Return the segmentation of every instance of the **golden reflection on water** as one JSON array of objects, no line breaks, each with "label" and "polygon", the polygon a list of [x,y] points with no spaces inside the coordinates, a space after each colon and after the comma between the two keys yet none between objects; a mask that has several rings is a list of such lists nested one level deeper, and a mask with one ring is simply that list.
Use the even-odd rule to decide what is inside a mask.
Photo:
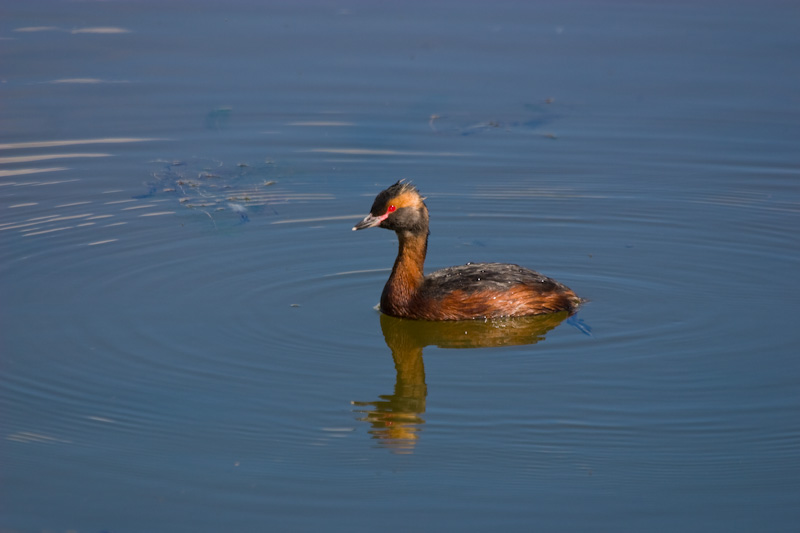
[{"label": "golden reflection on water", "polygon": [[381,314],[380,321],[385,341],[391,351],[396,371],[396,381],[393,393],[379,396],[377,400],[363,402],[354,400],[353,405],[363,408],[356,411],[363,415],[358,420],[370,423],[370,435],[382,445],[397,453],[412,453],[420,436],[426,408],[427,389],[423,359],[423,349],[430,345],[451,349],[482,348],[534,344],[544,339],[546,334],[570,315],[566,312],[558,314],[479,321],[428,322],[395,318]]},{"label": "golden reflection on water", "polygon": [[120,34],[129,33],[132,31],[126,28],[116,27],[86,27],[84,28],[71,29],[70,33],[75,34]]},{"label": "golden reflection on water", "polygon": [[68,146],[92,144],[110,144],[133,143],[162,140],[157,138],[128,138],[124,137],[120,138],[111,137],[109,138],[79,139],[74,139],[51,141],[21,142],[17,143],[8,143],[0,144],[0,149],[18,149],[41,148],[61,147]]},{"label": "golden reflection on water", "polygon": [[53,159],[76,158],[85,158],[108,157],[112,154],[102,153],[72,153],[70,154],[41,154],[25,156],[4,157],[0,157],[0,164],[19,163],[35,162]]},{"label": "golden reflection on water", "polygon": [[302,152],[323,153],[347,155],[387,156],[421,156],[444,157],[464,157],[468,155],[464,153],[448,152],[437,152],[417,151],[386,149],[343,148],[316,148],[307,150],[299,150]]}]

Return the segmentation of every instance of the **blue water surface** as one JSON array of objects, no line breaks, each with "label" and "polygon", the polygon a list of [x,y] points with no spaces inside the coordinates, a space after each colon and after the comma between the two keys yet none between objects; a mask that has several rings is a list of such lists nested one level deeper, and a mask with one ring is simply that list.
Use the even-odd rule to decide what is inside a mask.
[{"label": "blue water surface", "polygon": [[[0,528],[5,533],[39,532],[396,531],[795,531],[800,520],[800,374],[798,329],[800,193],[800,8],[788,2],[412,2],[46,2],[9,2],[0,23]],[[577,316],[429,325],[383,317],[374,309],[398,249],[387,230],[351,231],[379,191],[401,178],[412,180],[427,198],[432,222],[427,271],[472,260],[519,263],[554,277],[588,300]]]}]

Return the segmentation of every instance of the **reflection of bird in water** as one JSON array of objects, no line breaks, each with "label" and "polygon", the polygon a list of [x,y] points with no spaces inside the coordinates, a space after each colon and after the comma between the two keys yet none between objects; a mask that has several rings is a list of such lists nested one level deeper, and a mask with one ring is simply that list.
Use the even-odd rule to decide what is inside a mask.
[{"label": "reflection of bird in water", "polygon": [[427,391],[423,360],[423,348],[431,344],[442,348],[476,348],[534,344],[544,339],[546,333],[554,328],[570,315],[566,312],[553,314],[527,317],[507,318],[482,321],[453,321],[441,322],[419,321],[395,318],[384,314],[380,315],[381,327],[387,344],[391,350],[397,375],[393,394],[381,395],[377,401],[352,403],[362,408],[360,421],[370,422],[372,438],[379,440],[381,445],[400,453],[412,453],[425,421],[421,415],[425,412]]},{"label": "reflection of bird in water", "polygon": [[429,226],[428,210],[417,189],[408,183],[398,182],[377,195],[369,214],[352,229],[358,230],[377,226],[395,231],[399,241],[399,251],[390,276],[384,288],[380,301],[381,312],[392,316],[428,320],[459,320],[489,317],[523,316],[576,311],[582,300],[571,290],[560,283],[539,273],[517,265],[496,263],[471,263],[461,266],[446,268],[425,276],[423,270],[427,249]]}]

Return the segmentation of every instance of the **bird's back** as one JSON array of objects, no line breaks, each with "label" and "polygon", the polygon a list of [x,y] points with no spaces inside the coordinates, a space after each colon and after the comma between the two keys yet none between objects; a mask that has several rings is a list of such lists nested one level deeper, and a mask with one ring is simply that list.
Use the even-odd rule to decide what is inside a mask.
[{"label": "bird's back", "polygon": [[465,265],[446,268],[425,276],[409,307],[409,317],[433,320],[456,320],[480,317],[522,316],[574,310],[580,301],[570,289],[554,280],[537,272],[514,264],[494,263],[469,263]]}]

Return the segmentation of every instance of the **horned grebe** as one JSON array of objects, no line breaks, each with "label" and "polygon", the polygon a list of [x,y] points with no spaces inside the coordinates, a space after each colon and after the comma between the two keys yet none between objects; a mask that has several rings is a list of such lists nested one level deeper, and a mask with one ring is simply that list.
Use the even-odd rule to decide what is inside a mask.
[{"label": "horned grebe", "polygon": [[563,311],[574,312],[582,301],[574,292],[562,284],[539,273],[513,264],[491,263],[469,263],[465,265],[446,268],[424,276],[423,269],[429,233],[429,216],[427,208],[417,189],[411,184],[399,181],[378,194],[368,215],[353,227],[353,231],[377,226],[395,231],[399,241],[399,251],[390,276],[381,295],[380,308],[383,313],[396,317],[426,320],[461,320],[465,319],[536,315]]}]

